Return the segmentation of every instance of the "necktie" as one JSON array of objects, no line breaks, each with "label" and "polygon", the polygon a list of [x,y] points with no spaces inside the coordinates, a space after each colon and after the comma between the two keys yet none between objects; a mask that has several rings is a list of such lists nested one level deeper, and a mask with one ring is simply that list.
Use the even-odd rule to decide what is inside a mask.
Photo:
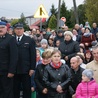
[{"label": "necktie", "polygon": [[20,38],[19,36],[17,42],[18,40],[18,45],[20,41]]}]

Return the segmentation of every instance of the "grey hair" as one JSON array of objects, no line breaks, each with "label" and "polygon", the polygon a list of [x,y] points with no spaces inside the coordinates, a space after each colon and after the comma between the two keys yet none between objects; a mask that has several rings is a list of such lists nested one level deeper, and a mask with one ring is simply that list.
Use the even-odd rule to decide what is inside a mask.
[{"label": "grey hair", "polygon": [[98,48],[98,42],[96,45],[92,47],[92,50],[94,50]]}]

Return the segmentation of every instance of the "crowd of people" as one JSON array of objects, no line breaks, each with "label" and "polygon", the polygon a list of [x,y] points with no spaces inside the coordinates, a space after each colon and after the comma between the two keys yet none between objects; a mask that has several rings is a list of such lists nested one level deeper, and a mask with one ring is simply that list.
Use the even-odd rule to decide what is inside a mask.
[{"label": "crowd of people", "polygon": [[[74,28],[70,31],[67,25],[61,29],[57,32],[55,31],[57,30],[50,30],[52,29],[48,28],[45,30],[40,31],[39,29],[32,29],[31,31],[25,32],[24,28],[22,23],[16,23],[13,28],[11,27],[8,29],[5,22],[1,21],[0,24],[0,98],[20,98],[20,91],[24,91],[22,97],[25,98],[98,98],[98,44],[98,28],[96,23],[93,23],[92,28],[87,21],[84,26],[80,27],[80,25],[79,24],[75,24]],[[31,94],[35,96],[32,97]]]}]

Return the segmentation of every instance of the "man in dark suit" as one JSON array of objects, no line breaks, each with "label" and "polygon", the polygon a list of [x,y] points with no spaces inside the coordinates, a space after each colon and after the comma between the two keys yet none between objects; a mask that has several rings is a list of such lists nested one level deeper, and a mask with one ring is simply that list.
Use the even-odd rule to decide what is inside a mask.
[{"label": "man in dark suit", "polygon": [[16,65],[18,58],[18,52],[16,44],[15,38],[8,34],[7,33],[7,27],[5,22],[0,22],[0,98],[13,98],[13,77],[16,70]]},{"label": "man in dark suit", "polygon": [[14,80],[14,98],[19,98],[20,90],[21,86],[23,90],[23,98],[31,98],[31,76],[33,73],[35,68],[36,62],[36,53],[35,44],[34,40],[27,36],[26,36],[23,34],[24,32],[23,24],[19,23],[18,23],[13,27],[15,27],[14,30],[16,36],[16,40],[18,49],[18,62],[15,75]]}]

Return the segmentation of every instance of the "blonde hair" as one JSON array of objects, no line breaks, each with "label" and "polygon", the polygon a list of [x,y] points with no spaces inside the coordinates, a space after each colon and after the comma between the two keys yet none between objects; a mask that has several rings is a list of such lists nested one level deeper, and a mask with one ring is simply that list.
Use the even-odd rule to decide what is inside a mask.
[{"label": "blonde hair", "polygon": [[51,58],[52,54],[51,56],[51,51],[44,51],[42,54],[42,58],[45,59]]},{"label": "blonde hair", "polygon": [[59,50],[55,49],[54,50],[51,55],[51,56],[57,53],[59,53],[60,57],[61,56],[61,52]]}]

